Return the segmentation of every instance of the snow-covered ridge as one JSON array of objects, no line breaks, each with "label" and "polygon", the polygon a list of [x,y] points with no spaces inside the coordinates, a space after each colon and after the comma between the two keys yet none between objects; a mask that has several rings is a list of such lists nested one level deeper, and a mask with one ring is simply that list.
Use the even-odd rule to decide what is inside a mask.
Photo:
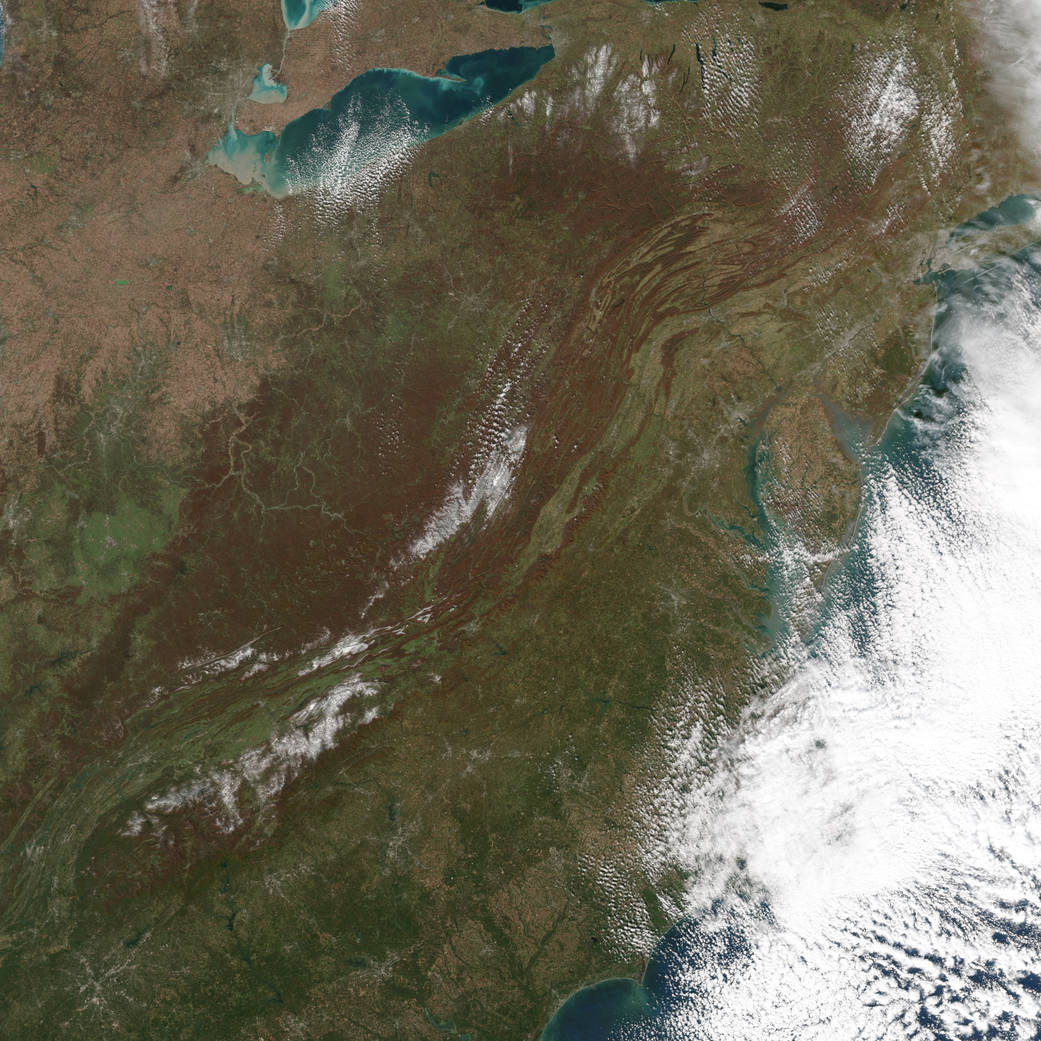
[{"label": "snow-covered ridge", "polygon": [[483,466],[472,481],[458,481],[452,485],[444,501],[427,522],[421,535],[411,544],[410,551],[413,557],[422,558],[446,541],[473,519],[479,508],[483,506],[487,517],[492,516],[509,494],[525,444],[527,431],[525,427],[516,427],[487,453]]},{"label": "snow-covered ridge", "polygon": [[[140,833],[146,825],[161,827],[163,816],[191,808],[214,814],[223,830],[232,830],[242,824],[242,800],[247,797],[253,805],[267,803],[321,753],[332,748],[347,725],[362,726],[376,717],[375,686],[355,674],[310,702],[290,717],[288,727],[265,742],[207,772],[200,772],[194,780],[149,798],[141,811],[134,812],[123,833],[132,836]],[[358,711],[351,715],[347,710],[350,703],[357,703]]]}]

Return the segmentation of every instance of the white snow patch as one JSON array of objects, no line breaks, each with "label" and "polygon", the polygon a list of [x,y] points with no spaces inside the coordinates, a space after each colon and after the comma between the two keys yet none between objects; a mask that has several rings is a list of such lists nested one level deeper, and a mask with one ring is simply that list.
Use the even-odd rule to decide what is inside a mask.
[{"label": "white snow patch", "polygon": [[820,230],[824,222],[824,216],[820,205],[813,192],[813,184],[807,183],[798,188],[780,210],[780,214],[787,224],[794,226],[796,236],[794,245],[804,243]]},{"label": "white snow patch", "polygon": [[339,661],[353,657],[368,648],[369,644],[366,639],[352,634],[348,634],[336,642],[331,649],[316,657],[299,671],[298,675],[302,676]]},{"label": "white snow patch", "polygon": [[524,450],[527,432],[527,427],[515,427],[506,439],[493,449],[475,480],[468,483],[460,481],[453,485],[444,502],[428,521],[422,534],[411,544],[410,551],[414,557],[421,558],[449,539],[474,517],[481,505],[485,506],[486,516],[490,518],[509,494],[517,467]]},{"label": "white snow patch", "polygon": [[235,671],[248,662],[253,662],[245,676],[253,675],[279,660],[280,656],[267,652],[258,651],[254,645],[263,637],[258,636],[236,649],[223,654],[205,655],[195,658],[185,659],[178,663],[177,671],[185,675],[188,685],[216,678],[222,675]]},{"label": "white snow patch", "polygon": [[150,797],[142,809],[131,816],[124,831],[127,836],[139,834],[147,822],[157,827],[161,817],[195,805],[217,812],[223,830],[232,830],[242,823],[240,804],[244,789],[261,802],[270,800],[309,763],[334,746],[341,731],[351,720],[345,709],[349,702],[358,700],[369,703],[353,718],[357,727],[374,719],[378,709],[370,702],[377,692],[377,687],[354,675],[290,716],[288,729],[256,748],[250,749],[219,767],[163,794]]},{"label": "white snow patch", "polygon": [[904,47],[890,52],[864,56],[847,99],[847,153],[855,174],[869,183],[875,182],[885,165],[896,157],[921,109],[915,84],[917,69],[913,58]]},{"label": "white snow patch", "polygon": [[635,161],[647,130],[657,126],[659,122],[656,85],[651,75],[650,61],[645,59],[641,73],[628,76],[617,86],[615,98],[620,110],[615,128],[621,138],[630,161]]},{"label": "white snow patch", "polygon": [[140,64],[142,73],[164,76],[169,62],[169,50],[168,37],[181,29],[176,0],[137,0],[139,21],[149,43],[147,60],[143,58]]},{"label": "white snow patch", "polygon": [[609,77],[617,66],[610,45],[605,44],[588,51],[579,61],[576,70],[577,85],[573,93],[570,107],[574,108],[587,115],[591,113],[601,99]]}]

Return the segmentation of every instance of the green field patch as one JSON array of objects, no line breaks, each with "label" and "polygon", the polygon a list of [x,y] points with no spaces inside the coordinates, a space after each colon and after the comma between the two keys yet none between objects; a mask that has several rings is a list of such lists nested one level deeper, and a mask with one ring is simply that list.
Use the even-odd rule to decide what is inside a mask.
[{"label": "green field patch", "polygon": [[81,598],[101,599],[127,591],[137,580],[146,558],[158,551],[172,535],[176,523],[180,494],[176,488],[167,488],[159,497],[161,510],[147,509],[139,503],[125,498],[120,500],[114,512],[92,512],[81,520],[74,549],[74,572],[82,589]]}]

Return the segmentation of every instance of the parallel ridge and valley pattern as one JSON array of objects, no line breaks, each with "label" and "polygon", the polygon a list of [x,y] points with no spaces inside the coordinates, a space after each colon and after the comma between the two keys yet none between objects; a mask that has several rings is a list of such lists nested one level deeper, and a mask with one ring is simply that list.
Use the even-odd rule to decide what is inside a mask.
[{"label": "parallel ridge and valley pattern", "polygon": [[[775,609],[787,589],[819,589],[860,508],[860,447],[876,439],[927,358],[934,288],[921,277],[945,230],[1008,195],[1024,160],[981,85],[973,23],[949,0],[794,0],[782,11],[740,1],[648,4],[640,0],[561,0],[507,10],[455,0],[386,4],[9,0],[0,77],[0,678],[0,1036],[17,1039],[537,1038],[567,995],[596,980],[640,977],[653,947],[675,923],[689,881],[683,861],[635,856],[647,825],[643,794],[671,780],[670,739],[695,723],[721,742],[766,681],[771,655],[807,618]],[[349,151],[361,121],[336,123],[332,167],[288,194],[239,181],[210,161],[226,133],[276,136],[374,69],[452,82],[454,56],[520,53],[540,60],[439,134],[409,132],[359,179]]]}]

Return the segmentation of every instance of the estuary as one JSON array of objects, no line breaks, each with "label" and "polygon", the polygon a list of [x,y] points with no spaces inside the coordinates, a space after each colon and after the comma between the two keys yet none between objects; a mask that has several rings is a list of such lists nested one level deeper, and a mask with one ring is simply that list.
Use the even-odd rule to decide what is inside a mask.
[{"label": "estuary", "polygon": [[[893,416],[878,447],[864,458],[864,506],[850,551],[824,582],[815,625],[780,649],[777,671],[788,678],[750,709],[732,738],[706,756],[699,733],[675,747],[676,772],[657,799],[670,824],[657,855],[675,857],[690,875],[684,917],[657,946],[641,984],[618,980],[585,989],[568,1000],[544,1032],[544,1041],[599,1039],[878,1039],[976,1037],[1034,1038],[1041,1015],[1041,904],[1037,871],[1041,780],[1039,655],[1041,564],[1041,247],[1036,245],[977,269],[934,274],[938,297],[931,360],[916,392]],[[1028,213],[1029,203],[1017,199],[965,226],[979,230]],[[800,549],[789,545],[784,558],[797,573]]]}]

